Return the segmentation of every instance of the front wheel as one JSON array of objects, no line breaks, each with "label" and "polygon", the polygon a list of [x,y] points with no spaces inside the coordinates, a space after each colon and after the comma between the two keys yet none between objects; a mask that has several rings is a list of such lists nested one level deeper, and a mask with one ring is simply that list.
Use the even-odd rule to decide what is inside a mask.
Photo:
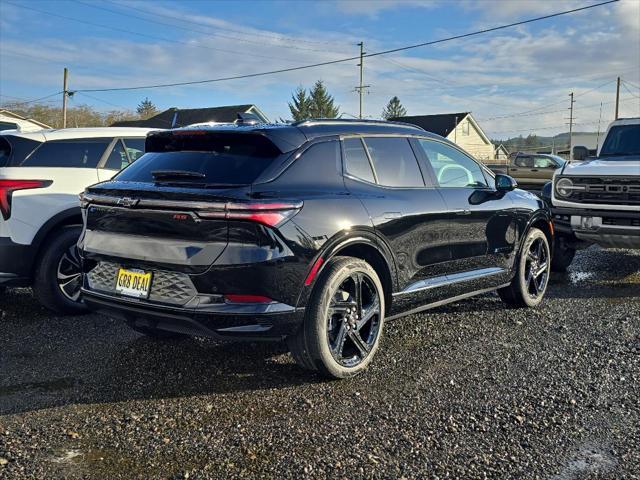
[{"label": "front wheel", "polygon": [[43,246],[44,250],[39,259],[34,277],[34,292],[37,299],[42,305],[59,314],[78,314],[86,312],[88,308],[80,301],[81,275],[80,259],[77,248],[78,239],[81,233],[81,226],[65,226],[56,231],[49,242]]},{"label": "front wheel", "polygon": [[548,284],[551,262],[549,245],[545,234],[539,229],[531,227],[525,239],[518,262],[516,274],[510,285],[498,290],[499,297],[507,304],[517,307],[535,307],[542,301]]},{"label": "front wheel", "polygon": [[298,333],[288,340],[294,359],[304,368],[316,370],[323,376],[331,378],[345,378],[357,375],[367,368],[379,347],[383,329],[385,310],[384,290],[376,272],[369,264],[362,260],[350,257],[336,257],[328,263],[317,282],[306,310],[304,324]]}]

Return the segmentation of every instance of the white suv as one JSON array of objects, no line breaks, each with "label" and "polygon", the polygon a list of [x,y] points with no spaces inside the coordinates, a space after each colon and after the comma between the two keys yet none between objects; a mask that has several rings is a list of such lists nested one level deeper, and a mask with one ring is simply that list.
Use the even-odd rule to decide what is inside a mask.
[{"label": "white suv", "polygon": [[149,129],[106,127],[34,131],[7,130],[0,132],[0,289],[9,286],[33,286],[37,298],[45,306],[59,313],[80,313],[85,309],[79,299],[80,285],[80,272],[76,247],[82,224],[78,195],[87,186],[110,179],[117,172],[143,154],[146,135]]}]

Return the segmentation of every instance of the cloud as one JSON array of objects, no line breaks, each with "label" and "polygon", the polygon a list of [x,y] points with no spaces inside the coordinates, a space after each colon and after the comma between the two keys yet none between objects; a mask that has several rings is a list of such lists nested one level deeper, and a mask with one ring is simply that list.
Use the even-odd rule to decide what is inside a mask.
[{"label": "cloud", "polygon": [[[613,79],[619,74],[635,84],[640,82],[640,28],[636,20],[640,15],[640,2],[630,0],[571,18],[570,27],[541,23],[393,55],[365,58],[365,82],[371,86],[365,98],[365,115],[378,117],[389,98],[397,94],[411,115],[472,110],[488,132],[523,132],[539,126],[541,134],[565,130],[569,91],[575,91],[578,122],[587,129],[599,119],[599,103],[604,100],[603,117],[608,122],[613,112]],[[75,40],[20,36],[4,36],[0,52],[2,93],[19,95],[14,91],[7,91],[6,85],[29,87],[43,95],[58,90],[62,66],[71,68],[71,88],[97,88],[180,82],[246,74],[332,60],[355,54],[346,45],[356,43],[351,33],[305,31],[301,34],[249,27],[211,16],[196,16],[178,9],[164,10],[160,4],[154,11],[173,15],[176,21],[193,31],[175,30],[173,37],[183,43],[176,44],[147,38],[105,38],[96,34],[84,36]],[[297,85],[310,86],[319,78],[324,80],[344,113],[357,114],[358,97],[354,90],[358,80],[356,61],[317,68],[236,81],[117,94],[95,92],[90,95],[118,104],[136,104],[138,97],[149,95],[161,108],[256,102],[271,118],[288,117],[287,101]],[[503,3],[522,5],[510,8],[510,16],[538,14],[552,3],[554,12],[567,6],[553,2],[487,2],[486,12],[477,4],[463,4],[464,8],[474,10],[480,18],[488,18]],[[640,115],[640,103],[627,93],[623,93],[623,115]],[[381,50],[387,46],[372,37],[363,37],[369,51]],[[399,8],[396,2],[374,2],[373,10]],[[187,21],[224,28],[212,36],[204,26],[191,25]],[[27,16],[19,15],[15,22],[28,22]],[[504,116],[531,110],[536,110],[521,116]],[[340,8],[356,8],[339,1]],[[293,44],[307,49],[283,48]],[[76,101],[88,101],[80,95]],[[252,43],[239,42],[239,37]]]}]

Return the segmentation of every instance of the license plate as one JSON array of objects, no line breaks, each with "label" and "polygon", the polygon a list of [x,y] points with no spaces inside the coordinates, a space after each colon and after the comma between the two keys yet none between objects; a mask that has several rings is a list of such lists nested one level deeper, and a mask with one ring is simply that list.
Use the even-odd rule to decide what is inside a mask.
[{"label": "license plate", "polygon": [[147,298],[149,295],[152,277],[152,273],[139,270],[128,270],[121,267],[118,272],[116,284],[116,292],[128,296],[139,298]]}]

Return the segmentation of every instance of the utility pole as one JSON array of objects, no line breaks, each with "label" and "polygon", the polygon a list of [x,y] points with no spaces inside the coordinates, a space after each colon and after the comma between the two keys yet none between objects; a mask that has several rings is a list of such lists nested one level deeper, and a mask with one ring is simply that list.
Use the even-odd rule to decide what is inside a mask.
[{"label": "utility pole", "polygon": [[361,42],[357,44],[360,48],[360,62],[358,65],[360,69],[359,82],[359,86],[354,89],[359,92],[359,118],[361,119],[363,116],[363,98],[364,90],[371,85],[363,85],[363,79],[364,57],[364,44],[365,43]]},{"label": "utility pole", "polygon": [[601,102],[600,107],[599,119],[598,123],[597,140],[596,147],[596,151],[598,151],[599,145],[599,139],[601,128],[602,112],[603,102]]},{"label": "utility pole", "polygon": [[620,92],[621,78],[617,76],[616,100],[615,103],[615,119],[616,121],[619,117],[619,98]]},{"label": "utility pole", "polygon": [[67,117],[67,111],[68,89],[68,70],[65,66],[63,77],[63,96],[62,117],[63,115],[62,122],[62,127],[66,129]]},{"label": "utility pole", "polygon": [[570,94],[570,107],[569,130],[569,159],[573,161],[573,140],[572,136],[573,128],[573,106],[575,102],[574,98],[574,94],[572,91]]}]

